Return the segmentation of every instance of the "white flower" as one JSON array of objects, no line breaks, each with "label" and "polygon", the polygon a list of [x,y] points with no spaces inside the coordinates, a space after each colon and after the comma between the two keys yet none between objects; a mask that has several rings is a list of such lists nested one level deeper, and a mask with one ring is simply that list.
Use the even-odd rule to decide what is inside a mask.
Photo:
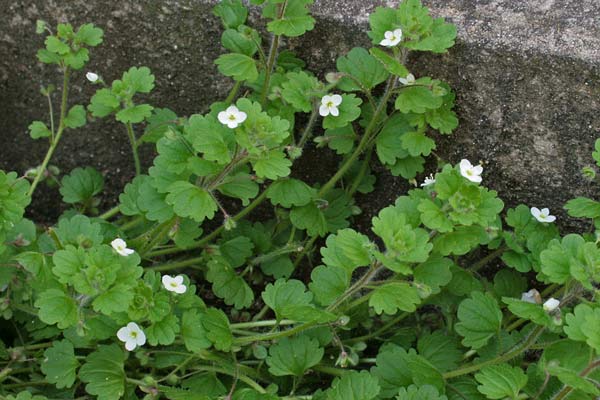
[{"label": "white flower", "polygon": [[541,302],[541,297],[539,293],[536,289],[532,289],[527,292],[522,293],[521,300],[522,301],[535,304],[540,304]]},{"label": "white flower", "polygon": [[122,256],[128,256],[136,252],[132,249],[127,248],[127,244],[124,240],[120,238],[115,238],[111,243],[111,245],[117,252],[119,254]]},{"label": "white flower", "polygon": [[543,309],[548,312],[551,312],[557,309],[560,304],[560,301],[554,298],[549,298],[543,305]]},{"label": "white flower", "polygon": [[552,215],[550,215],[550,212],[548,208],[544,208],[541,210],[536,207],[532,207],[531,210],[531,214],[540,222],[546,222],[550,223],[555,221],[556,217]]},{"label": "white flower", "polygon": [[128,351],[132,351],[138,346],[143,346],[146,342],[146,336],[139,326],[134,322],[129,322],[126,326],[119,329],[117,333],[117,336],[119,340],[125,343],[125,347]]},{"label": "white flower", "polygon": [[342,102],[342,97],[337,94],[332,95],[326,95],[322,97],[321,104],[319,111],[320,115],[324,117],[331,115],[336,117],[339,116],[339,111],[338,107]]},{"label": "white flower", "polygon": [[436,181],[433,175],[434,174],[430,174],[429,176],[425,178],[423,183],[419,185],[422,187],[425,187],[434,184]]},{"label": "white flower", "polygon": [[473,166],[467,159],[462,159],[459,165],[461,175],[469,180],[469,181],[479,183],[482,181],[481,172],[482,174],[483,169],[481,165]]},{"label": "white flower", "polygon": [[86,75],[86,77],[90,82],[95,83],[99,80],[99,75],[98,75],[95,73],[91,72],[87,72]]},{"label": "white flower", "polygon": [[229,128],[233,129],[237,128],[239,124],[243,123],[247,119],[247,114],[239,110],[236,106],[233,105],[229,107],[224,111],[218,113],[218,120],[223,124],[228,126]]},{"label": "white flower", "polygon": [[381,40],[380,45],[388,47],[392,47],[397,45],[401,41],[402,37],[402,30],[398,28],[393,31],[386,31],[384,35],[385,39]]},{"label": "white flower", "polygon": [[186,292],[187,288],[183,283],[184,277],[181,275],[174,277],[165,274],[162,278],[162,283],[166,290],[177,293],[178,294],[182,294]]},{"label": "white flower", "polygon": [[409,73],[406,77],[407,78],[399,78],[400,83],[401,83],[404,85],[413,85],[415,82],[415,78],[413,74]]}]

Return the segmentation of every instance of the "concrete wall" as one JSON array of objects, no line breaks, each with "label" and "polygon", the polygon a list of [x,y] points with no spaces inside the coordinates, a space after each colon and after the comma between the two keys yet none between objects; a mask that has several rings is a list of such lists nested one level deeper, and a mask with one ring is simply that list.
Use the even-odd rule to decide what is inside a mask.
[{"label": "concrete wall", "polygon": [[[461,123],[455,135],[438,139],[437,153],[449,162],[457,162],[462,158],[485,162],[484,183],[499,191],[509,206],[523,201],[533,206],[548,206],[557,211],[570,197],[583,194],[598,195],[598,191],[580,178],[579,169],[592,163],[590,154],[600,129],[600,2],[592,0],[424,0],[435,15],[447,17],[458,26],[459,36],[456,46],[445,56],[415,55],[410,60],[410,68],[417,76],[428,74],[447,81],[457,92],[457,110]],[[75,24],[93,22],[105,30],[105,43],[94,51],[89,68],[103,75],[107,81],[117,78],[131,65],[148,65],[157,77],[156,90],[147,99],[154,106],[171,108],[181,115],[203,112],[210,103],[225,96],[232,82],[217,76],[213,61],[221,51],[219,40],[221,29],[219,22],[210,12],[214,0],[22,0],[18,1],[0,0],[0,133],[3,146],[0,152],[0,168],[22,171],[41,162],[46,146],[28,139],[27,127],[31,120],[46,118],[45,99],[38,94],[39,85],[60,82],[57,71],[37,63],[34,52],[43,45],[43,38],[34,34],[36,18],[52,23],[69,21]],[[377,5],[392,4],[396,1],[342,0],[316,0],[314,8],[318,27],[304,37],[287,42],[307,61],[310,68],[322,76],[335,65],[335,59],[357,45],[368,45],[366,33],[368,14]],[[126,134],[119,125],[103,119],[66,136],[53,162],[66,172],[78,165],[92,165],[107,175],[107,205],[133,174]],[[365,208],[375,211],[391,202],[409,188],[403,180],[382,172],[375,193],[360,199]],[[331,154],[307,150],[307,161],[319,156],[319,165],[327,165],[327,170],[311,171],[312,162],[303,163],[295,173],[302,176],[315,174],[323,180],[335,171],[336,161]],[[86,104],[93,91],[81,73],[73,78],[72,101]],[[55,191],[41,191],[33,207],[43,214],[54,214],[58,197]],[[144,154],[147,164],[151,159],[151,151]],[[358,222],[368,224],[367,216]]]}]

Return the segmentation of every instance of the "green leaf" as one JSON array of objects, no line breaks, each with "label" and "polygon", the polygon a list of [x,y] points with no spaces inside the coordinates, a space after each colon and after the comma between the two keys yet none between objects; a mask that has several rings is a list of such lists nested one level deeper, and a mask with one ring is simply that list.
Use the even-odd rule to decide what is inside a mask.
[{"label": "green leaf", "polygon": [[227,28],[231,28],[236,29],[240,25],[244,24],[247,18],[248,14],[248,10],[243,4],[241,0],[223,0],[213,8],[213,14],[221,18],[223,25]]},{"label": "green leaf", "polygon": [[227,305],[233,305],[237,309],[242,309],[250,306],[254,299],[254,293],[243,278],[239,276],[228,262],[222,258],[214,257],[208,264],[208,270],[206,274],[206,279],[213,284],[212,287],[213,291],[216,295],[224,300]]},{"label": "green leaf", "polygon": [[64,56],[64,63],[68,66],[75,70],[80,70],[89,60],[89,53],[88,49],[84,48],[79,48],[78,50],[70,52]]},{"label": "green leaf", "polygon": [[302,206],[308,204],[312,199],[315,194],[315,190],[311,187],[302,181],[297,179],[290,178],[288,179],[280,179],[270,185],[267,191],[267,196],[273,205],[280,205],[287,208],[294,206]]},{"label": "green leaf", "polygon": [[448,284],[452,279],[452,274],[450,269],[454,263],[449,259],[438,256],[431,256],[426,262],[421,264],[414,269],[414,277],[416,284],[421,286],[426,285],[425,289],[432,294],[436,294],[440,293],[442,287]]},{"label": "green leaf", "polygon": [[162,345],[171,345],[175,340],[176,335],[180,330],[179,322],[177,316],[170,314],[160,321],[154,323],[145,329],[146,336],[149,344],[153,346]]},{"label": "green leaf", "polygon": [[79,321],[78,312],[78,308],[73,298],[65,294],[62,290],[56,289],[48,289],[40,294],[35,303],[35,307],[39,308],[38,317],[44,322],[50,325],[57,324],[58,328],[63,329],[76,325]]},{"label": "green leaf", "polygon": [[111,90],[106,88],[102,88],[97,91],[91,99],[90,105],[88,105],[88,110],[96,117],[103,117],[108,115],[117,110],[120,104],[119,100],[115,94],[113,94]]},{"label": "green leaf", "polygon": [[341,378],[336,378],[332,383],[331,387],[326,392],[326,400],[371,400],[376,399],[381,389],[377,379],[367,372],[368,371],[350,371],[342,376]]},{"label": "green leaf", "polygon": [[434,387],[429,385],[425,385],[420,387],[414,386],[416,385],[412,385],[407,388],[401,388],[396,400],[448,400],[448,398],[444,395],[439,394],[438,390]]},{"label": "green leaf", "polygon": [[115,344],[110,345],[99,345],[97,350],[88,355],[85,363],[81,368],[79,374],[80,379],[87,384],[85,388],[87,393],[97,396],[98,400],[112,400],[121,398],[125,391],[125,378],[124,363],[126,356],[120,348]]},{"label": "green leaf", "polygon": [[420,156],[415,157],[407,156],[407,157],[399,159],[397,161],[390,169],[392,175],[397,176],[401,176],[405,179],[413,179],[419,173],[424,171],[424,167],[425,159]]},{"label": "green leaf", "polygon": [[147,143],[155,143],[159,140],[164,137],[166,133],[174,129],[176,129],[178,121],[177,115],[171,110],[167,108],[154,108],[151,116],[147,118],[147,125],[141,138],[141,141]]},{"label": "green leaf", "polygon": [[73,276],[79,273],[80,270],[85,267],[85,250],[80,247],[76,248],[68,244],[64,249],[56,251],[52,256],[52,262],[54,263],[54,267],[52,267],[52,271],[58,278],[61,283],[72,283]]},{"label": "green leaf", "polygon": [[550,362],[546,369],[549,374],[557,377],[562,383],[575,389],[594,396],[598,396],[600,394],[600,390],[596,386],[593,381],[589,380],[584,377],[580,376],[577,372],[569,369],[558,366]]},{"label": "green leaf", "polygon": [[330,115],[326,116],[323,120],[323,129],[342,128],[358,118],[361,113],[360,105],[362,104],[362,100],[353,94],[342,94],[342,103],[338,107],[339,113],[338,117]]},{"label": "green leaf", "polygon": [[430,26],[427,33],[423,34],[418,41],[413,41],[405,43],[406,47],[414,50],[425,51],[430,51],[436,53],[444,53],[449,48],[453,46],[457,33],[456,25],[445,23],[443,18],[436,18]]},{"label": "green leaf", "polygon": [[536,324],[543,325],[548,327],[552,327],[552,318],[544,311],[542,306],[537,304],[527,302],[512,298],[504,297],[501,299],[507,305],[509,310],[515,315],[520,318],[530,320]]},{"label": "green leaf", "polygon": [[513,367],[508,364],[498,364],[485,367],[481,369],[479,373],[475,374],[475,378],[480,384],[477,388],[482,394],[486,395],[488,399],[504,399],[508,397],[512,399],[518,399],[519,392],[527,384],[527,375],[518,367]]},{"label": "green leaf", "polygon": [[212,343],[207,337],[207,333],[202,323],[203,315],[198,313],[198,311],[194,309],[189,309],[182,315],[181,326],[181,335],[186,348],[193,353],[198,353],[210,347]]},{"label": "green leaf", "polygon": [[582,237],[576,234],[570,234],[563,237],[562,241],[555,239],[550,242],[547,249],[540,253],[541,270],[547,277],[550,282],[558,283],[562,284],[571,278],[571,265],[577,256],[580,247],[584,245],[585,241]]},{"label": "green leaf", "polygon": [[408,152],[412,156],[416,156],[420,155],[427,156],[431,153],[432,150],[436,149],[435,141],[427,136],[421,132],[408,132],[402,135],[401,141],[403,146]]},{"label": "green leaf", "polygon": [[68,113],[64,121],[65,126],[69,128],[78,128],[84,126],[86,123],[86,113],[85,108],[81,105],[76,105],[69,109]]},{"label": "green leaf", "polygon": [[282,35],[290,37],[295,37],[303,35],[304,33],[313,29],[315,24],[315,19],[309,15],[307,5],[313,3],[313,0],[298,0],[286,3],[285,10],[281,18],[277,15],[278,9],[274,3],[269,3],[263,10],[263,15],[274,20],[267,24],[267,30],[277,35]]},{"label": "green leaf", "polygon": [[70,218],[65,217],[60,219],[55,231],[63,246],[70,244],[77,246],[82,246],[87,248],[92,246],[101,244],[103,240],[100,224],[91,221],[88,217],[81,215],[75,215]]},{"label": "green leaf", "polygon": [[291,171],[290,168],[292,164],[291,160],[289,160],[283,152],[279,150],[272,150],[252,161],[253,168],[259,178],[265,178],[273,180],[276,180],[281,177],[285,177],[289,175]]},{"label": "green leaf", "polygon": [[133,299],[134,295],[129,285],[120,283],[113,286],[108,290],[103,292],[93,301],[92,306],[96,312],[100,312],[106,315],[127,311],[129,305]]},{"label": "green leaf", "polygon": [[378,257],[385,266],[393,271],[406,274],[411,272],[407,265],[411,263],[417,263],[426,261],[433,247],[429,240],[429,234],[424,230],[420,228],[414,228],[406,221],[406,217],[399,208],[391,206],[385,208],[380,211],[377,217],[373,218],[372,222],[373,226],[372,231],[383,240],[386,248],[386,253]]},{"label": "green leaf", "polygon": [[501,269],[494,277],[494,291],[497,296],[501,298],[504,297],[509,297],[520,298],[523,292],[527,291],[528,282],[524,275],[521,274],[516,271],[509,269]]},{"label": "green leaf", "polygon": [[444,256],[452,254],[459,255],[464,255],[481,243],[484,242],[487,237],[485,229],[480,226],[457,226],[454,231],[438,235],[434,239],[434,251]]},{"label": "green leaf", "polygon": [[262,298],[266,305],[275,311],[276,316],[278,320],[287,317],[283,312],[285,307],[291,305],[310,305],[313,296],[311,292],[306,292],[306,288],[302,281],[279,279],[272,284],[268,284],[262,294]]},{"label": "green leaf", "polygon": [[298,336],[290,338],[284,338],[270,347],[268,356],[266,362],[269,367],[269,371],[272,375],[279,376],[291,375],[298,376],[302,376],[309,369],[320,362],[324,354],[324,349],[319,346],[319,342],[306,336]]},{"label": "green leaf", "polygon": [[79,366],[79,363],[75,356],[72,343],[65,339],[63,341],[54,341],[51,347],[44,351],[44,358],[41,364],[41,369],[49,383],[55,384],[58,389],[71,387],[77,378],[76,371]]},{"label": "green leaf", "polygon": [[586,337],[586,343],[597,351],[600,351],[600,309],[595,309],[593,313],[588,313],[585,317],[585,324],[580,326],[581,331]]},{"label": "green leaf", "polygon": [[458,125],[459,121],[454,111],[452,110],[454,106],[455,95],[447,84],[440,85],[445,88],[447,91],[443,98],[443,103],[441,107],[436,109],[430,110],[426,112],[425,117],[426,121],[432,128],[436,129],[443,134],[450,134]]},{"label": "green leaf", "polygon": [[453,223],[439,205],[435,202],[429,199],[422,199],[418,205],[418,209],[421,213],[421,220],[424,225],[429,228],[437,231],[441,233],[450,232],[455,228]]},{"label": "green leaf", "polygon": [[336,64],[338,71],[348,74],[353,78],[343,77],[338,83],[337,87],[345,91],[356,91],[369,90],[386,80],[389,75],[386,70],[377,59],[369,54],[366,49],[358,47],[353,49],[344,56],[338,58]]},{"label": "green leaf", "polygon": [[245,81],[254,82],[258,77],[258,72],[255,60],[247,55],[236,53],[220,55],[215,61],[215,63],[218,67],[218,69],[223,75],[232,77],[235,81]]},{"label": "green leaf", "polygon": [[569,200],[564,207],[568,212],[570,216],[580,218],[591,218],[595,219],[600,217],[600,202],[595,201],[591,199],[583,197],[577,197],[577,198]]},{"label": "green leaf", "polygon": [[378,157],[382,163],[393,165],[397,160],[406,158],[409,154],[403,143],[403,137],[406,133],[414,131],[406,116],[400,113],[394,113],[386,122],[376,140],[376,149]]},{"label": "green leaf", "polygon": [[253,255],[253,251],[254,245],[251,239],[245,236],[239,235],[228,241],[220,244],[219,249],[221,253],[234,269],[243,265],[249,257]]},{"label": "green leaf", "polygon": [[69,45],[62,41],[56,36],[48,36],[45,41],[46,49],[50,52],[58,54],[63,55],[63,56],[69,53],[71,49],[70,49]]},{"label": "green leaf", "polygon": [[217,205],[212,197],[206,190],[195,185],[189,182],[178,181],[169,186],[169,193],[165,199],[168,204],[172,205],[176,214],[182,217],[189,217],[198,222],[202,222],[205,218],[212,219],[217,209]]},{"label": "green leaf", "polygon": [[102,43],[103,39],[103,30],[94,26],[93,24],[89,23],[87,24],[81,25],[75,35],[75,41],[86,45],[92,47],[94,47]]},{"label": "green leaf", "polygon": [[229,321],[225,313],[219,309],[209,308],[206,312],[202,319],[202,324],[206,332],[206,336],[214,345],[215,349],[226,352],[229,351],[233,343],[233,336],[230,329]]},{"label": "green leaf", "polygon": [[398,19],[397,10],[390,7],[377,7],[369,16],[369,21],[371,30],[368,32],[368,36],[372,39],[373,44],[379,45],[379,44],[384,37],[385,31],[392,31],[400,27],[400,22]]},{"label": "green leaf", "polygon": [[86,203],[102,191],[104,184],[103,176],[98,171],[91,167],[84,168],[75,168],[69,175],[65,175],[61,182],[60,192],[62,196],[63,201],[70,204],[77,203]]},{"label": "green leaf", "polygon": [[249,204],[249,200],[257,196],[259,191],[259,186],[256,182],[255,177],[245,172],[241,172],[236,174],[231,174],[223,179],[223,181],[217,188],[218,191],[227,196],[242,199],[242,205],[246,206]]},{"label": "green leaf", "polygon": [[186,134],[189,138],[195,150],[203,153],[206,160],[215,161],[222,165],[230,163],[234,149],[235,140],[232,131],[218,121],[212,116],[193,115],[189,119],[185,129]]},{"label": "green leaf", "polygon": [[405,66],[400,63],[397,59],[390,55],[386,52],[378,48],[371,48],[369,51],[373,57],[378,60],[388,72],[395,75],[399,77],[405,78],[409,73]]},{"label": "green leaf", "polygon": [[[404,113],[410,113],[423,114],[428,110],[440,108],[443,103],[443,97],[437,95],[427,87],[414,85],[416,86],[406,86],[402,88],[395,102],[395,108]],[[420,79],[416,82],[419,83]]]},{"label": "green leaf", "polygon": [[150,93],[154,87],[155,78],[148,67],[131,67],[128,71],[123,74],[122,81],[126,86],[128,86],[133,93]]},{"label": "green leaf", "polygon": [[311,273],[311,281],[309,287],[315,298],[321,305],[326,306],[331,304],[348,289],[350,281],[350,277],[346,269],[336,266],[325,266],[321,265],[313,269]]},{"label": "green leaf", "polygon": [[496,300],[492,297],[479,292],[473,292],[470,298],[464,300],[459,304],[457,315],[460,322],[456,324],[455,329],[463,337],[462,344],[468,347],[478,349],[484,346],[493,336],[499,332],[502,321],[502,313]]},{"label": "green leaf", "polygon": [[327,221],[325,215],[318,206],[313,201],[303,206],[291,208],[290,219],[294,226],[300,229],[305,229],[310,236],[324,236],[327,232]]},{"label": "green leaf", "polygon": [[29,125],[28,130],[29,128],[29,133],[32,139],[38,139],[44,137],[49,137],[53,134],[52,133],[48,127],[43,122],[39,121],[34,121]]},{"label": "green leaf", "polygon": [[260,42],[260,37],[255,30],[245,26],[239,26],[239,30],[233,29],[228,29],[224,31],[221,37],[221,42],[224,47],[233,53],[239,53],[251,57],[259,50],[255,42]]},{"label": "green leaf", "polygon": [[326,242],[326,246],[321,248],[322,261],[329,266],[333,266],[342,267],[350,277],[356,268],[363,266],[371,265],[372,257],[371,253],[373,246],[368,237],[351,229],[343,229],[338,231],[335,235],[328,235]]},{"label": "green leaf", "polygon": [[398,310],[409,312],[414,312],[417,306],[421,301],[418,290],[408,283],[400,282],[393,282],[382,285],[376,288],[369,299],[369,306],[373,307],[377,314],[385,313],[389,315],[393,315],[397,313]]},{"label": "green leaf", "polygon": [[321,138],[315,139],[315,142],[324,141],[330,149],[334,150],[338,155],[346,154],[350,153],[354,146],[354,143],[357,137],[351,124],[349,124],[341,128],[329,129],[325,131],[325,135]]},{"label": "green leaf", "polygon": [[565,318],[566,322],[566,326],[564,326],[564,331],[570,339],[577,341],[587,341],[587,335],[583,332],[588,316],[592,321],[594,317],[594,309],[586,304],[578,304],[574,309],[572,313],[567,314]]},{"label": "green leaf", "polygon": [[281,86],[281,95],[284,100],[292,105],[297,110],[307,113],[311,111],[313,107],[313,103],[312,99],[314,96],[313,94],[319,86],[319,80],[303,71],[298,72],[290,72],[285,75],[287,79]]},{"label": "green leaf", "polygon": [[147,104],[137,105],[128,107],[117,112],[116,117],[117,121],[124,123],[139,123],[150,117],[152,114],[153,107]]},{"label": "green leaf", "polygon": [[449,371],[455,369],[459,365],[462,360],[463,352],[461,349],[458,337],[448,335],[442,329],[431,333],[423,335],[419,337],[417,347],[419,354],[428,360],[431,364],[436,366],[441,371]]}]

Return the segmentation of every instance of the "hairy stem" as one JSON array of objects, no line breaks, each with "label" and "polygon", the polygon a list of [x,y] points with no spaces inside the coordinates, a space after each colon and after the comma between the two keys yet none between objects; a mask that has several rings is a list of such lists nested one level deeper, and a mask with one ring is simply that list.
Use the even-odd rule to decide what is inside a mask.
[{"label": "hairy stem", "polygon": [[141,175],[141,165],[138,152],[138,146],[133,129],[131,122],[127,122],[126,125],[127,133],[129,138],[133,156],[135,166],[136,176]]},{"label": "hairy stem", "polygon": [[59,125],[56,134],[54,136],[46,155],[41,165],[38,169],[35,177],[28,192],[28,196],[32,196],[36,188],[45,172],[50,161],[57,147],[65,128],[65,120],[68,104],[68,89],[70,74],[70,69],[66,66],[64,70],[60,115]]}]

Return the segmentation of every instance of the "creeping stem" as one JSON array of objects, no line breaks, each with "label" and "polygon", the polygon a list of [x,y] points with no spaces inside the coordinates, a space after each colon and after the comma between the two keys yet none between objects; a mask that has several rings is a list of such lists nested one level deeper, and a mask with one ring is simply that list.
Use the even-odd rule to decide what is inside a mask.
[{"label": "creeping stem", "polygon": [[28,196],[32,196],[35,190],[46,170],[49,162],[53,155],[57,147],[65,127],[65,121],[68,98],[68,87],[70,75],[70,69],[66,65],[64,68],[63,85],[61,103],[59,125],[57,131],[53,137],[49,148],[41,166],[38,169],[35,177],[28,192]]}]

